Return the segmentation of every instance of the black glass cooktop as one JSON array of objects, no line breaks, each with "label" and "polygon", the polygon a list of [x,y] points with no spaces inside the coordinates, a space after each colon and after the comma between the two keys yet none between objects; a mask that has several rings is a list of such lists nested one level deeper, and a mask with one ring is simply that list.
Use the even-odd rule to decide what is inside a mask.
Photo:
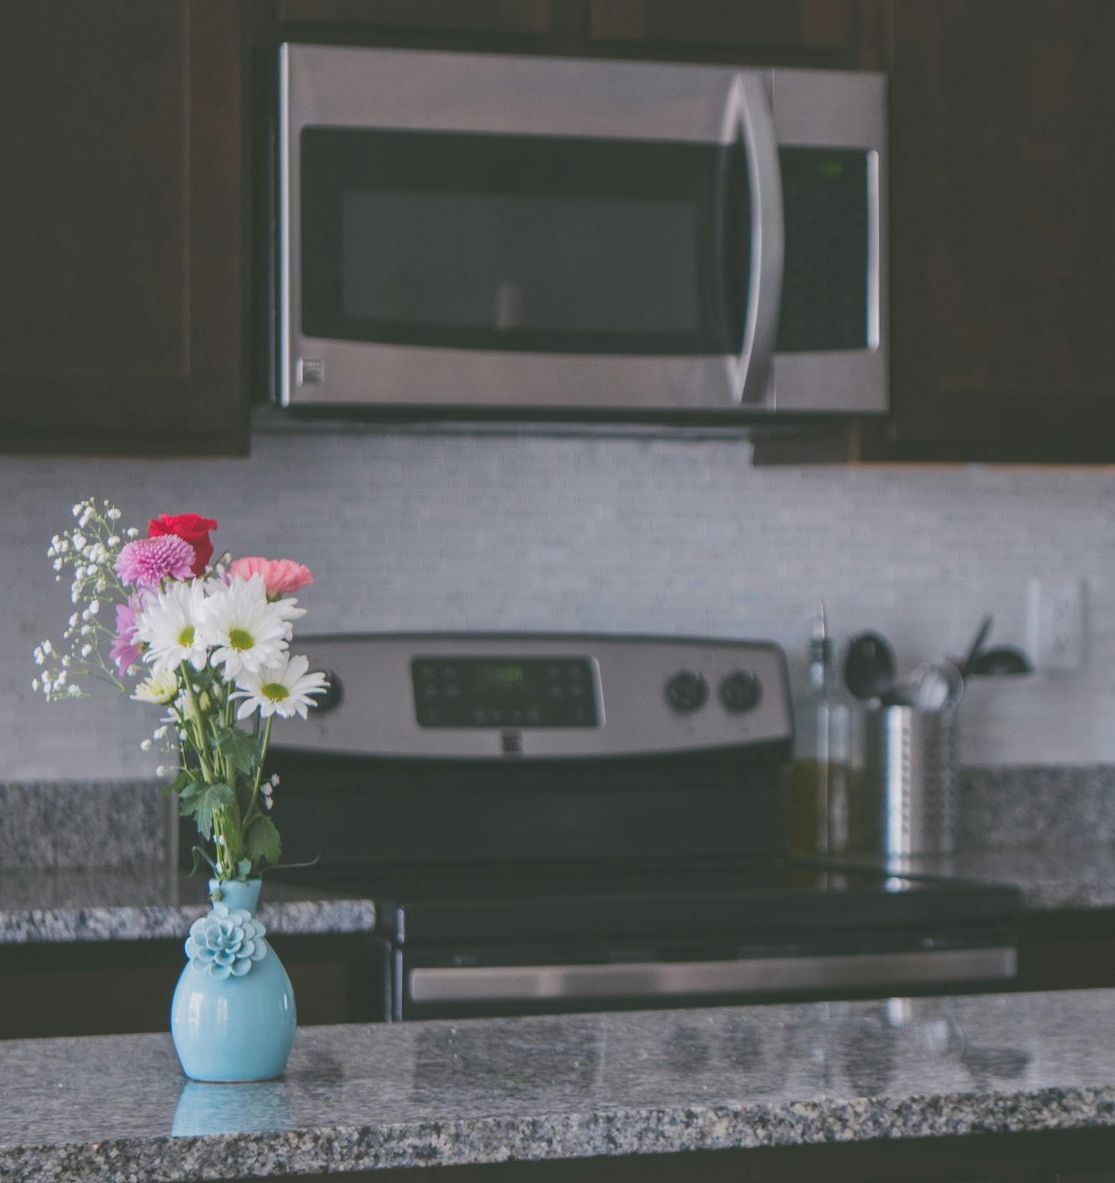
[{"label": "black glass cooktop", "polygon": [[301,881],[332,890],[353,891],[375,899],[381,910],[381,931],[398,940],[457,940],[466,934],[486,941],[649,933],[835,931],[866,927],[969,926],[1014,922],[1021,913],[1021,897],[1015,888],[928,877],[900,877],[864,868],[788,860],[654,861],[613,863],[586,862],[336,868],[302,874]]},{"label": "black glass cooktop", "polygon": [[511,862],[496,863],[313,868],[298,877],[320,885],[396,898],[423,899],[489,899],[518,898],[524,895],[559,896],[724,892],[839,894],[854,893],[885,894],[953,890],[963,885],[956,881],[928,877],[894,876],[869,868],[820,862],[775,859],[758,861],[701,859],[692,861],[638,860],[615,861]]}]

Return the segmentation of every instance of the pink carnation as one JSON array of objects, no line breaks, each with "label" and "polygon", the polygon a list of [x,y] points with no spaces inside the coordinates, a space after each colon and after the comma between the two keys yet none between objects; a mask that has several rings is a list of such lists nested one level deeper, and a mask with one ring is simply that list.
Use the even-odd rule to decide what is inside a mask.
[{"label": "pink carnation", "polygon": [[116,571],[122,583],[142,588],[157,587],[163,579],[186,579],[191,577],[195,558],[194,548],[187,542],[173,534],[137,540],[128,543],[121,549],[116,562]]},{"label": "pink carnation", "polygon": [[257,574],[262,577],[268,599],[293,593],[314,582],[312,575],[307,567],[289,559],[271,560],[260,557],[245,557],[233,561],[228,569],[230,577],[246,580]]},{"label": "pink carnation", "polygon": [[136,623],[136,615],[142,606],[137,597],[132,596],[126,604],[115,606],[116,624],[116,634],[109,652],[109,657],[115,664],[119,673],[123,674],[130,667],[137,663],[141,655],[141,650],[134,642]]}]

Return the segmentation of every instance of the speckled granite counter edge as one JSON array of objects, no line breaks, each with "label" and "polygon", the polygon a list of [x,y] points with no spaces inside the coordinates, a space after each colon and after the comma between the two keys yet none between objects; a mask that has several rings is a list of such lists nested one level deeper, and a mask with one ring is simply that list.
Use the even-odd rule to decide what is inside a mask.
[{"label": "speckled granite counter edge", "polygon": [[[204,902],[189,905],[111,906],[0,909],[0,945],[48,943],[184,939],[192,922],[205,912]],[[299,900],[260,905],[259,919],[272,935],[321,935],[372,932],[375,926],[375,905],[367,900]]]},{"label": "speckled granite counter edge", "polygon": [[1115,1126],[1115,1088],[1057,1089],[986,1094],[966,1093],[903,1098],[646,1108],[603,1108],[591,1113],[547,1113],[374,1126],[339,1126],[266,1134],[140,1139],[57,1146],[30,1146],[0,1149],[0,1175],[29,1181],[87,1183],[119,1180],[123,1175],[168,1183],[234,1178],[264,1178],[294,1174],[339,1173],[390,1168],[644,1155],[703,1150],[746,1149],[980,1134],[1066,1130]]}]

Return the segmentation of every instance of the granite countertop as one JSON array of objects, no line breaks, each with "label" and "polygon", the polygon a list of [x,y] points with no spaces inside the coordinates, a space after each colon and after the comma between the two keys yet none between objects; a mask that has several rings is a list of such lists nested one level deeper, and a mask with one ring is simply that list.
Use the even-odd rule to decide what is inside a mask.
[{"label": "granite countertop", "polygon": [[[57,942],[160,939],[184,939],[190,925],[208,906],[206,880],[202,876],[191,877],[167,866],[102,869],[27,869],[0,873],[0,945]],[[330,934],[372,931],[375,921],[375,905],[366,899],[341,897],[268,880],[265,884],[258,916],[270,933],[280,935]]]},{"label": "granite countertop", "polygon": [[1115,990],[580,1015],[302,1029],[283,1080],[255,1085],[199,1085],[182,1079],[168,1036],[149,1035],[0,1042],[0,1177],[45,1180],[252,1178],[406,1166],[548,1159],[1115,1126]]},{"label": "granite countertop", "polygon": [[855,856],[841,861],[886,868],[896,874],[922,874],[1014,885],[1022,890],[1025,906],[1029,911],[1042,912],[1072,909],[1095,910],[1115,907],[1115,846],[1106,844],[1041,848],[965,849],[949,855],[924,855],[887,859],[869,856]]}]

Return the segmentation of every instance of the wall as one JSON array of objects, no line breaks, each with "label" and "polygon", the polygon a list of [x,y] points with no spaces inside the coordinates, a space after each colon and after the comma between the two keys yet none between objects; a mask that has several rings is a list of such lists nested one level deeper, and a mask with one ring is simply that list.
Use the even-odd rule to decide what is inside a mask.
[{"label": "wall", "polygon": [[304,597],[313,631],[496,628],[686,632],[775,638],[789,648],[798,670],[811,615],[823,597],[838,635],[873,626],[893,637],[905,664],[964,647],[983,610],[996,613],[995,641],[1023,641],[1025,586],[1029,575],[1070,571],[1088,579],[1090,662],[1083,674],[978,684],[967,701],[962,755],[970,763],[1115,762],[1115,472],[938,468],[878,470],[754,470],[745,444],[733,441],[374,434],[333,428],[310,433],[281,430],[258,435],[251,460],[172,461],[5,458],[0,462],[0,551],[6,592],[0,606],[0,780],[148,776],[154,760],[137,749],[151,722],[146,710],[108,693],[94,701],[47,706],[30,691],[32,645],[58,633],[69,610],[67,590],[54,584],[44,552],[51,533],[68,523],[72,501],[87,493],[114,498],[137,525],[156,512],[199,511],[221,520],[216,542],[236,552],[294,556],[313,567],[318,584]]}]

